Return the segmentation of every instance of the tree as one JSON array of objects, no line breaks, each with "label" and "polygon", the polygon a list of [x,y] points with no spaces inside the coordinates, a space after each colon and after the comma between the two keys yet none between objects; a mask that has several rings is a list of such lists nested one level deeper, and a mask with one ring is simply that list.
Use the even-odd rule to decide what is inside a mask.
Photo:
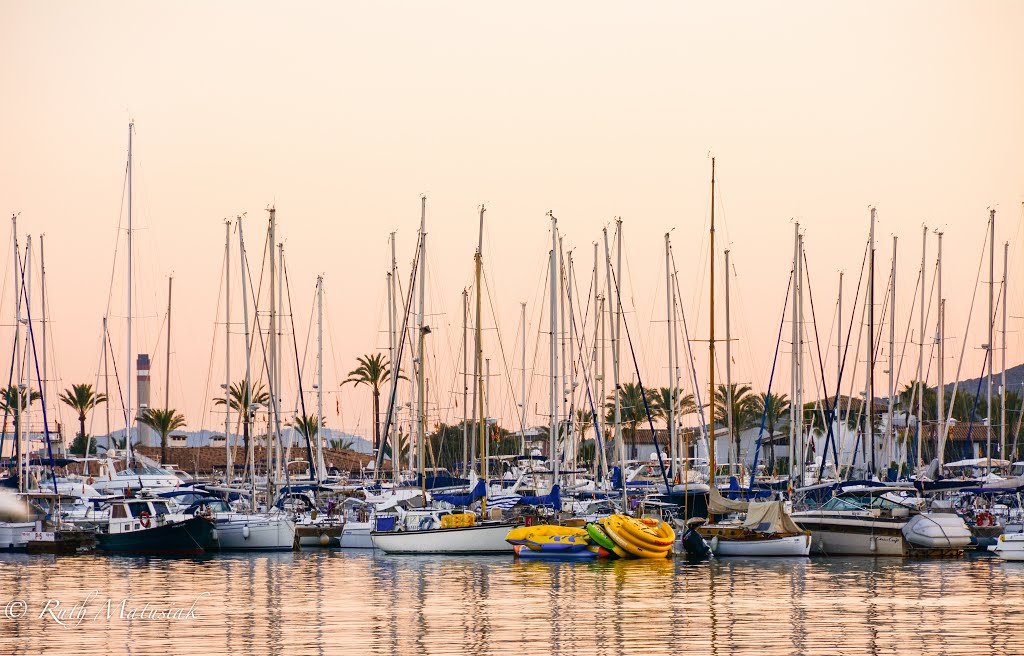
[{"label": "tree", "polygon": [[[269,403],[269,395],[266,391],[264,386],[261,382],[255,389],[244,379],[229,385],[229,408],[239,413],[242,419],[243,437],[243,447],[247,458],[249,453],[250,429],[254,410],[253,406],[263,405]],[[226,400],[222,397],[215,397],[214,401],[216,405],[224,405]]]},{"label": "tree", "polygon": [[670,416],[670,411],[672,406],[673,396],[675,397],[675,414],[677,419],[682,416],[697,413],[697,407],[692,394],[683,394],[681,389],[674,387],[674,395],[671,388],[662,387],[654,392],[652,400],[652,410],[656,416],[666,420],[666,426]]},{"label": "tree", "polygon": [[74,384],[60,394],[60,400],[76,412],[80,423],[80,430],[72,446],[74,451],[87,455],[86,450],[88,442],[85,427],[87,414],[99,404],[108,402],[105,394],[93,391],[91,384],[84,383],[82,384]]},{"label": "tree", "polygon": [[166,458],[167,440],[170,433],[175,430],[184,426],[186,422],[184,416],[180,413],[173,409],[158,409],[148,408],[139,418],[139,422],[151,428],[159,434],[161,438],[161,464],[166,463]]},{"label": "tree", "polygon": [[342,450],[352,450],[355,445],[354,440],[350,439],[337,438],[329,440],[329,447],[333,449]]},{"label": "tree", "polygon": [[317,437],[319,432],[320,422],[315,414],[307,416],[296,416],[291,424],[305,439],[312,447],[312,440]]},{"label": "tree", "polygon": [[715,391],[714,412],[715,422],[722,425],[728,425],[729,406],[729,394],[731,390],[732,437],[735,448],[735,462],[740,463],[741,432],[754,426],[757,416],[756,399],[749,386],[732,384],[728,389],[725,385],[719,385]]},{"label": "tree", "polygon": [[[19,435],[20,416],[21,412],[28,408],[30,404],[42,398],[40,393],[34,390],[24,390],[19,393],[17,386],[11,384],[0,393],[0,410],[4,411],[6,425],[6,416],[13,416],[14,434]],[[21,440],[15,437],[15,452],[17,458],[21,459]]]},{"label": "tree", "polygon": [[[380,437],[380,388],[390,379],[391,371],[391,365],[382,354],[368,354],[357,358],[359,366],[350,372],[341,385],[351,383],[356,386],[364,385],[370,388],[372,392],[373,420],[373,451],[375,455],[379,447]],[[399,370],[398,377],[404,379]]]},{"label": "tree", "polygon": [[775,455],[773,438],[777,427],[781,425],[789,410],[791,404],[787,394],[765,393],[754,396],[754,408],[756,415],[763,416],[769,440],[768,457],[768,472],[775,472]]},{"label": "tree", "polygon": [[[624,427],[624,433],[630,437],[635,437],[637,426],[648,420],[640,385],[633,383],[622,383],[618,392],[620,403],[620,410],[621,420]],[[605,407],[607,412],[605,421],[610,425],[614,424],[615,417],[615,402],[616,393],[612,392],[608,397]]]}]

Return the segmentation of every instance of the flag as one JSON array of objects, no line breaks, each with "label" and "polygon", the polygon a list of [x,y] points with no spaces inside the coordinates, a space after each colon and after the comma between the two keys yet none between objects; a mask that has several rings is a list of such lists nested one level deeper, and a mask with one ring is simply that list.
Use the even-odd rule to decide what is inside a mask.
[{"label": "flag", "polygon": [[340,416],[340,400],[336,395],[336,415]]}]

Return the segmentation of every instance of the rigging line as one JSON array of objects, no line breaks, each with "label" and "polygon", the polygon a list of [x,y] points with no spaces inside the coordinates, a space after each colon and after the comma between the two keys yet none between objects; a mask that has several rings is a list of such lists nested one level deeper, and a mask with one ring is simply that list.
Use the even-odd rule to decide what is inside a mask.
[{"label": "rigging line", "polygon": [[[779,352],[782,341],[782,334],[786,321],[786,312],[794,277],[794,271],[791,270],[787,285],[785,298],[779,325],[777,340],[774,353],[767,391],[765,395],[764,409],[757,439],[755,445],[755,454],[751,474],[749,489],[753,491],[765,426],[768,415],[771,411],[771,403],[774,398],[771,391]],[[773,455],[774,453],[774,435],[769,435]],[[783,400],[780,394],[779,401]]]},{"label": "rigging line", "polygon": [[[223,296],[224,278],[225,270],[230,265],[225,255],[222,267],[221,276],[218,286],[218,294],[215,309],[215,317],[213,329],[213,335],[211,339],[210,355],[207,367],[207,375],[204,390],[201,419],[199,426],[201,431],[205,427],[205,421],[211,398],[209,394],[212,377],[213,362],[219,330],[218,329],[218,321],[220,317],[220,302]],[[230,407],[225,406],[225,412],[230,412]],[[228,441],[228,435],[225,435],[225,440]]]},{"label": "rigging line", "polygon": [[[498,321],[493,302],[492,294],[489,283],[489,278],[481,266],[481,274],[486,292],[489,307],[496,327],[495,329],[500,352],[507,380],[509,393],[514,407],[517,402],[512,379],[511,371],[508,365],[508,361],[501,336],[501,332],[497,327]],[[524,425],[521,430],[526,430]]]},{"label": "rigging line", "polygon": [[[961,346],[961,351],[954,383],[952,399],[955,398],[959,383],[968,337],[970,327],[975,303],[977,299],[978,285],[979,287],[982,268],[985,259],[984,254],[989,238],[989,230],[986,228],[985,236],[983,240],[981,257],[979,259],[979,264],[970,306],[967,316],[967,324],[965,328],[963,340]],[[952,418],[952,406],[947,416],[943,422],[940,438],[942,447],[944,454],[948,420]]]},{"label": "rigging line", "polygon": [[[641,376],[627,321],[622,316],[622,325],[625,329],[627,339],[637,378],[637,383],[640,389],[651,437],[658,457],[659,466],[667,493],[671,493],[671,488],[661,449],[654,428],[652,415]],[[611,273],[617,302],[621,308],[621,294],[618,280],[616,277],[614,268],[609,261],[609,269]],[[625,470],[621,475],[623,488],[626,489]],[[711,485],[714,485],[714,472],[709,473]],[[620,394],[620,390],[615,390],[616,394]]]},{"label": "rigging line", "polygon": [[[822,464],[819,470],[818,480],[820,481],[828,451],[828,445],[832,441],[834,453],[834,461],[837,477],[839,472],[838,452],[836,448],[832,418],[835,410],[830,403],[825,384],[826,375],[824,361],[822,356],[820,339],[817,326],[815,306],[813,299],[813,291],[811,285],[810,269],[805,249],[803,252],[804,274],[807,283],[812,319],[813,332],[821,377],[821,391],[824,391],[825,403],[825,411],[822,417],[823,422],[827,431],[822,456]],[[819,393],[817,372],[812,369],[815,381],[815,395]],[[798,411],[802,415],[803,410],[801,407]]]},{"label": "rigging line", "polygon": [[[286,294],[288,302],[288,316],[292,332],[294,353],[297,371],[297,380],[299,392],[299,399],[304,425],[306,429],[306,439],[307,455],[311,473],[319,485],[322,473],[318,469],[315,463],[312,448],[313,435],[310,434],[308,418],[304,400],[302,380],[302,364],[300,363],[297,342],[297,335],[294,322],[294,313],[290,285],[288,259],[282,258],[282,274],[284,278]],[[319,434],[319,423],[322,418],[318,417],[317,436],[323,438]],[[286,470],[288,466],[287,460],[290,453],[286,452]],[[307,346],[308,344],[308,332],[307,334]]]},{"label": "rigging line", "polygon": [[[990,344],[983,360],[982,370],[978,380],[978,384],[971,412],[965,444],[965,448],[969,449],[971,445],[971,436],[981,395],[981,387],[986,375],[986,370],[991,370],[993,364],[991,356],[993,349]],[[994,328],[995,318],[999,313],[1000,306],[999,304],[1002,299],[1002,290],[1000,290],[1000,294],[993,309],[993,314],[990,320],[990,325]],[[992,422],[989,416],[987,428],[991,430]],[[956,400],[955,395],[951,400],[951,406]],[[991,453],[986,453],[986,457],[991,459]]]},{"label": "rigging line", "polygon": [[[835,406],[838,416],[843,373],[845,369],[853,327],[855,322],[856,313],[868,255],[869,245],[865,241],[865,249],[860,272],[853,302],[851,306],[851,314],[836,383]],[[844,423],[848,422],[852,403],[848,402]],[[853,377],[851,379],[848,399],[852,401]],[[860,337],[863,327],[858,330],[857,348],[859,352]],[[864,313],[862,308],[861,316],[862,322]]]},{"label": "rigging line", "polygon": [[[710,449],[708,431],[713,429],[707,421],[704,412],[704,405],[701,398],[701,387],[698,383],[696,369],[696,364],[691,345],[685,311],[681,302],[678,305],[683,328],[684,343],[689,361],[689,366],[696,401],[697,413],[699,417],[698,422],[701,433],[701,437],[705,442],[706,447]],[[674,256],[674,250],[670,245],[670,253],[672,261],[673,277],[673,283],[677,294],[681,299],[681,291],[678,280],[678,271]]]}]

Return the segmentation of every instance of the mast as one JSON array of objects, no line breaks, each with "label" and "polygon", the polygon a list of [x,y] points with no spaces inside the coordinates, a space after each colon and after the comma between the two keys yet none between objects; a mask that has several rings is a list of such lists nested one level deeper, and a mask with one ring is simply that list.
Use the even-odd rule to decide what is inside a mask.
[{"label": "mast", "polygon": [[[269,315],[268,356],[268,376],[270,380],[270,409],[272,413],[276,412],[278,392],[276,375],[277,331],[277,298],[276,279],[277,275],[274,250],[276,239],[276,208],[272,207],[269,210],[268,240],[269,246],[269,299],[270,311]],[[276,468],[274,456],[276,440],[272,438],[272,421],[268,421],[266,442],[267,486],[267,501],[268,507],[273,501],[273,480],[276,474]]]},{"label": "mast", "polygon": [[558,464],[557,439],[559,420],[557,390],[558,347],[557,320],[558,294],[557,253],[558,241],[557,220],[549,210],[548,215],[551,221],[552,243],[550,258],[549,322],[550,326],[549,355],[549,371],[550,375],[549,388],[550,415],[549,438],[549,455],[551,463],[552,481],[552,487],[557,486],[558,482]]},{"label": "mast", "polygon": [[255,437],[252,433],[251,421],[254,415],[255,409],[252,392],[250,327],[248,305],[246,250],[245,252],[242,216],[238,216],[237,221],[239,240],[239,250],[241,277],[241,289],[243,313],[245,365],[245,376],[242,394],[242,399],[244,406],[241,411],[245,413],[243,420],[249,428],[248,452],[246,456],[248,463],[248,474],[252,493],[251,502],[251,507],[254,511],[256,507],[255,498],[256,487],[255,468]]},{"label": "mast", "polygon": [[[23,389],[19,390],[19,404],[23,407],[24,415],[19,417],[19,430],[24,436],[24,442],[22,452],[25,462],[25,468],[26,480],[29,474],[31,459],[30,449],[31,443],[31,424],[32,416],[31,389],[33,368],[27,365],[24,374],[25,381]],[[31,362],[31,339],[32,335],[31,320],[31,252],[32,240],[31,235],[27,235],[26,240],[23,277],[22,282],[24,286],[24,300],[27,310],[25,344],[25,358]],[[24,480],[19,482],[27,487],[28,481]]]},{"label": "mast", "polygon": [[1009,242],[1004,242],[1002,305],[1002,328],[1001,361],[1000,408],[1000,442],[999,453],[1001,459],[1007,459],[1006,444],[1006,396],[1007,392],[1006,371],[1007,318],[1008,314],[1008,264]]},{"label": "mast", "polygon": [[921,469],[923,465],[923,454],[922,450],[923,442],[924,396],[926,389],[926,384],[924,380],[924,347],[926,312],[925,285],[926,279],[926,254],[928,227],[924,225],[922,233],[922,247],[920,275],[921,279],[920,296],[919,339],[919,355],[917,379],[917,397],[918,402],[917,413],[917,468]]},{"label": "mast", "polygon": [[628,508],[625,475],[625,448],[621,428],[621,402],[619,390],[619,363],[616,327],[614,319],[615,313],[614,307],[618,304],[618,295],[612,281],[612,273],[610,249],[606,226],[603,231],[605,250],[607,286],[608,293],[613,294],[615,305],[611,302],[608,303],[608,327],[612,343],[613,385],[614,407],[614,434],[616,446],[619,452],[623,510],[624,511]]},{"label": "mast", "polygon": [[942,232],[937,232],[938,239],[937,244],[937,256],[936,285],[939,310],[937,318],[936,333],[938,357],[937,370],[937,392],[936,396],[937,408],[937,455],[940,474],[944,459],[945,437],[945,428],[944,357],[944,320],[945,302],[942,296]]},{"label": "mast", "polygon": [[[42,335],[42,353],[43,357],[42,366],[42,377],[39,382],[40,386],[41,402],[43,406],[45,418],[45,405],[49,398],[47,391],[48,380],[47,369],[47,313],[45,275],[44,244],[44,235],[39,235],[40,266],[41,272],[40,281],[41,315]],[[66,447],[62,438],[60,445],[66,452]]]},{"label": "mast", "polygon": [[287,453],[284,449],[283,436],[280,427],[280,412],[283,401],[283,394],[281,390],[281,375],[284,349],[283,345],[284,325],[284,305],[285,301],[284,286],[285,273],[284,258],[284,246],[282,241],[277,243],[279,262],[277,308],[277,346],[275,350],[275,358],[272,364],[273,368],[275,410],[275,437],[274,441],[275,453],[275,480],[279,480],[283,477],[287,479]]},{"label": "mast", "polygon": [[25,491],[25,471],[23,453],[22,421],[23,395],[21,391],[23,374],[22,365],[20,336],[21,326],[22,278],[22,270],[20,264],[20,251],[17,238],[17,214],[13,214],[12,219],[13,240],[14,246],[13,250],[15,281],[14,287],[15,297],[15,313],[16,317],[15,330],[15,350],[16,388],[16,418],[15,453],[17,461],[17,469],[20,493]]},{"label": "mast", "polygon": [[616,301],[615,306],[616,310],[614,331],[615,337],[613,342],[614,356],[616,364],[615,386],[616,392],[616,431],[619,439],[623,493],[623,512],[627,512],[628,506],[628,499],[626,481],[626,464],[627,456],[625,440],[621,427],[621,399],[619,395],[621,374],[621,335],[623,314],[621,292],[622,262],[622,237],[623,227],[621,218],[616,218],[616,277],[617,283],[614,290]]},{"label": "mast", "polygon": [[[392,380],[397,382],[400,371],[400,364],[396,362],[398,337],[397,336],[398,313],[397,302],[397,265],[395,232],[391,232],[391,265],[388,277],[389,311],[389,374]],[[392,448],[392,465],[394,486],[398,486],[400,482],[400,455],[396,439]],[[388,416],[385,423],[388,432],[393,429],[393,423],[394,403],[388,402]],[[384,445],[388,443],[388,435],[379,436],[379,443],[377,448],[383,451]],[[379,462],[383,462],[382,456]]]},{"label": "mast", "polygon": [[526,412],[526,303],[521,301],[521,332],[522,336],[521,353],[521,369],[522,373],[521,380],[520,426],[521,430],[521,454],[526,455],[526,438],[525,434]]},{"label": "mast", "polygon": [[[731,442],[734,438],[733,393],[731,371],[731,337],[730,314],[730,249],[724,249],[725,269],[725,318],[726,340],[725,344],[726,354],[726,397],[727,429]],[[735,444],[735,460],[733,460],[733,451],[730,446],[730,474],[732,474],[734,464],[738,472],[741,466],[739,444]]]},{"label": "mast", "polygon": [[[577,446],[576,435],[577,431],[575,398],[576,380],[576,365],[575,342],[573,292],[573,254],[571,249],[568,254],[568,263],[565,274],[567,286],[566,300],[568,305],[568,322],[565,318],[566,309],[563,304],[563,330],[569,345],[569,354],[567,362],[563,362],[563,371],[568,365],[568,409],[565,415],[567,426],[566,437],[570,447],[571,459],[569,465],[573,472],[577,469]],[[577,480],[574,473],[573,481]]]},{"label": "mast", "polygon": [[[478,245],[475,256],[476,314],[476,323],[475,327],[476,337],[476,368],[483,375],[482,320],[482,252],[483,224],[485,208],[482,204],[479,209],[479,222]],[[489,486],[487,454],[487,422],[484,394],[484,381],[482,376],[473,382],[477,387],[477,395],[480,421],[478,431],[480,465],[479,474],[484,481],[485,491],[481,507],[482,513],[486,514],[487,503],[486,492]]]},{"label": "mast", "polygon": [[[839,276],[836,329],[837,335],[837,359],[836,363],[837,373],[837,390],[841,384],[842,368],[842,307],[843,283],[844,272],[840,269]],[[835,448],[837,458],[843,458],[842,447],[844,440],[838,439]],[[834,409],[834,421],[840,417],[839,402],[837,397]],[[837,422],[835,428],[834,435],[840,435],[840,427]],[[835,474],[837,480],[840,475],[840,471],[836,471]]]},{"label": "mast", "polygon": [[[171,345],[171,319],[172,297],[173,274],[168,280],[167,328],[166,351],[165,382],[165,400],[164,409],[169,411],[169,392]],[[164,448],[161,451],[162,465],[166,454]],[[163,445],[163,441],[161,441],[161,446]]]},{"label": "mast", "polygon": [[794,222],[793,253],[793,303],[791,309],[791,377],[790,430],[788,454],[789,479],[791,483],[794,478],[794,465],[799,458],[797,452],[797,440],[800,432],[799,428],[800,418],[798,383],[799,315],[798,298],[800,287],[798,261],[799,263],[799,222]]},{"label": "mast", "polygon": [[866,425],[868,433],[868,442],[871,452],[871,474],[877,473],[875,440],[873,420],[874,376],[874,319],[875,247],[875,226],[876,212],[873,206],[870,211],[869,254],[869,284],[868,317],[868,339],[866,363],[867,371],[866,411],[865,416],[867,420]]},{"label": "mast", "polygon": [[709,322],[710,329],[709,340],[709,380],[711,412],[709,438],[709,486],[715,486],[716,470],[715,417],[715,402],[716,398],[715,381],[715,278],[714,268],[715,242],[715,160],[713,156],[712,162],[711,197],[710,240],[709,248],[710,280],[710,299]]},{"label": "mast", "polygon": [[804,297],[803,293],[804,271],[804,250],[802,233],[798,233],[797,240],[797,289],[799,293],[795,298],[797,305],[797,313],[796,370],[796,404],[798,436],[797,445],[797,468],[800,486],[805,484],[806,434],[804,411],[803,367],[804,355],[803,347],[804,341]]},{"label": "mast", "polygon": [[890,451],[890,461],[895,460],[892,456],[895,454],[894,398],[895,392],[895,359],[894,355],[895,347],[896,303],[897,275],[896,261],[897,253],[897,236],[894,234],[891,269],[889,334],[888,375],[888,408],[887,431],[887,447]]},{"label": "mast", "polygon": [[426,246],[425,215],[426,197],[421,195],[420,253],[419,258],[419,310],[417,318],[417,323],[419,340],[418,359],[417,363],[418,367],[419,383],[417,387],[417,404],[415,420],[418,451],[418,467],[423,497],[426,501],[425,464],[425,418],[424,404],[425,396],[424,392],[425,366],[424,341],[429,328],[424,325],[425,307],[426,265]]},{"label": "mast", "polygon": [[230,271],[231,267],[230,256],[230,241],[231,223],[230,219],[225,219],[225,317],[225,375],[224,392],[226,463],[225,472],[226,484],[230,485],[233,480],[234,469],[230,430],[231,408],[230,403],[231,365],[230,352],[231,332]]},{"label": "mast", "polygon": [[132,191],[132,140],[134,123],[130,121],[128,141],[127,190],[127,220],[128,224],[127,233],[127,339],[126,408],[125,457],[126,463],[130,462],[132,453],[131,444],[131,431],[133,422],[135,418],[132,409],[132,389],[134,381],[133,369],[132,328],[132,278],[133,256]]},{"label": "mast", "polygon": [[[318,350],[317,365],[317,431],[316,436],[317,440],[316,449],[317,483],[321,481],[326,470],[324,461],[323,446],[323,433],[322,428],[325,424],[323,417],[323,275],[318,275],[317,280],[317,346]],[[373,419],[377,421],[377,416]]]},{"label": "mast", "polygon": [[987,377],[987,402],[986,443],[987,475],[991,475],[992,463],[991,443],[992,439],[992,418],[993,367],[994,323],[994,238],[995,210],[990,208],[989,233],[989,259],[988,312],[987,316],[988,338],[986,346],[986,353],[988,358]]},{"label": "mast", "polygon": [[[103,352],[104,395],[109,399],[110,390],[109,385],[109,356],[108,347],[109,343],[108,324],[108,320],[105,315],[103,318],[103,337],[104,341]],[[105,423],[107,440],[109,446],[111,438],[110,402],[104,404],[106,421]],[[87,449],[86,456],[88,458],[89,451]],[[86,445],[89,446],[88,440]]]},{"label": "mast", "polygon": [[462,429],[463,437],[463,475],[467,473],[470,466],[469,457],[470,443],[468,417],[468,315],[469,308],[468,291],[465,287],[462,292],[463,304],[463,360],[462,358],[463,380]]},{"label": "mast", "polygon": [[674,464],[679,457],[677,446],[676,419],[675,415],[677,390],[675,389],[673,377],[675,365],[675,359],[673,336],[674,326],[673,321],[674,317],[673,308],[673,289],[671,283],[671,264],[670,235],[667,231],[664,236],[665,242],[666,290],[666,300],[668,351],[669,384],[670,398],[668,418],[669,440],[672,458],[674,478],[678,478],[679,465]]}]

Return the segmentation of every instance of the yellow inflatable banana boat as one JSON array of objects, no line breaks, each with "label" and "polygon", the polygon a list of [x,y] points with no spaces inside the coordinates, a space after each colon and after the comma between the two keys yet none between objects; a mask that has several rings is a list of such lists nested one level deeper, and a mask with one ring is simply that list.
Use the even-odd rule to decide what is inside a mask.
[{"label": "yellow inflatable banana boat", "polygon": [[640,520],[622,515],[613,515],[603,519],[600,523],[605,532],[620,549],[627,554],[640,558],[663,558],[669,556],[675,538],[675,534],[671,527],[666,523],[655,520]]}]

